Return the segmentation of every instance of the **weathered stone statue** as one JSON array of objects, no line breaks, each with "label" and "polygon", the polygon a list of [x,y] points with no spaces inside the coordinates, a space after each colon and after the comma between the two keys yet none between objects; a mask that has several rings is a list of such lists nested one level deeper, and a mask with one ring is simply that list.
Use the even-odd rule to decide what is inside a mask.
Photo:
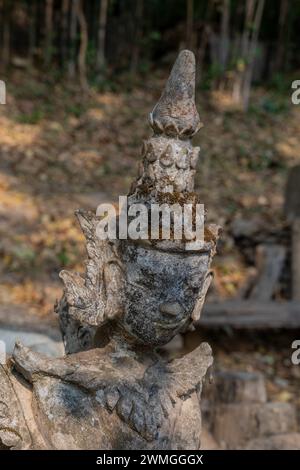
[{"label": "weathered stone statue", "polygon": [[[77,216],[86,239],[88,259],[84,276],[66,271],[61,273],[65,288],[63,297],[56,307],[59,317],[67,356],[56,359],[50,359],[17,343],[9,365],[0,369],[0,447],[20,449],[36,448],[66,449],[200,449],[201,415],[200,403],[202,383],[213,361],[209,344],[203,344],[185,356],[169,361],[159,354],[159,347],[169,342],[176,334],[186,331],[199,318],[207,290],[211,281],[210,263],[215,252],[218,226],[205,227],[205,239],[197,246],[188,246],[191,241],[186,239],[135,239],[101,240],[95,230],[100,219],[92,213],[78,210]],[[149,207],[153,203],[196,203],[199,197],[193,191],[193,183],[199,148],[193,148],[189,139],[200,129],[200,120],[194,103],[195,81],[195,58],[190,51],[182,51],[176,61],[162,96],[150,115],[150,124],[154,133],[144,144],[142,150],[143,162],[140,174],[133,185],[128,198],[128,210],[134,203],[142,203]]]}]

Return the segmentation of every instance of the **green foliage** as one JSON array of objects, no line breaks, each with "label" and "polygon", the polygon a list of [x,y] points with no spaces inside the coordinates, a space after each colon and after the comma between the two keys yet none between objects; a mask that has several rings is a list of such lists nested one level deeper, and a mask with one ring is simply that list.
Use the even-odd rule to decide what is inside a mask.
[{"label": "green foliage", "polygon": [[70,103],[67,102],[65,107],[65,111],[67,115],[68,114],[72,115],[77,118],[79,118],[83,115],[86,110],[86,105],[78,102]]},{"label": "green foliage", "polygon": [[159,31],[155,30],[154,30],[150,32],[147,38],[148,41],[160,41],[161,39],[161,33]]},{"label": "green foliage", "polygon": [[36,252],[28,245],[23,244],[21,245],[15,245],[13,249],[13,253],[14,255],[18,260],[23,262],[27,264],[32,264],[36,258]]},{"label": "green foliage", "polygon": [[61,247],[63,248],[57,253],[57,257],[60,265],[61,265],[64,267],[70,265],[71,261],[71,260],[66,248],[65,247]]},{"label": "green foliage", "polygon": [[266,97],[262,102],[261,105],[263,110],[271,114],[276,114],[281,113],[288,110],[288,102],[284,101],[270,97]]},{"label": "green foliage", "polygon": [[45,113],[43,109],[36,108],[31,111],[32,112],[26,113],[22,113],[18,114],[17,119],[18,122],[22,124],[29,124],[33,125],[37,124],[45,117]]},{"label": "green foliage", "polygon": [[87,50],[86,61],[88,66],[92,71],[94,67],[96,62],[97,49],[94,42],[93,41],[89,41]]},{"label": "green foliage", "polygon": [[206,90],[211,90],[214,86],[215,81],[221,77],[222,75],[222,70],[220,64],[219,64],[215,62],[208,66],[203,75],[203,77],[200,84],[201,89]]},{"label": "green foliage", "polygon": [[40,81],[32,77],[23,82],[23,80],[16,88],[15,86],[13,91],[15,96],[20,99],[43,99],[47,96],[49,92],[49,88],[46,83]]},{"label": "green foliage", "polygon": [[260,115],[268,114],[273,115],[278,115],[286,113],[289,109],[290,106],[289,95],[284,96],[276,94],[269,94],[265,96],[256,104],[252,104],[249,108],[249,112],[253,114]]},{"label": "green foliage", "polygon": [[273,75],[272,76],[268,84],[269,88],[280,94],[285,95],[289,94],[291,89],[291,84],[293,80],[289,75],[277,72]]}]

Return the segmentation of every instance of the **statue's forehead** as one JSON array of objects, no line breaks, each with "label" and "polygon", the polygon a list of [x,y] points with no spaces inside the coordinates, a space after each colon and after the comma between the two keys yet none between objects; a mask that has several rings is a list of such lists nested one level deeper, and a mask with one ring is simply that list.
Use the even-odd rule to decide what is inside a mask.
[{"label": "statue's forehead", "polygon": [[174,275],[178,276],[183,275],[189,275],[192,273],[201,273],[201,271],[206,271],[210,260],[210,256],[209,252],[197,253],[186,251],[170,252],[151,248],[147,249],[142,246],[131,245],[129,244],[123,252],[123,258],[124,266],[128,273],[136,271],[150,271],[154,273],[165,275]]}]

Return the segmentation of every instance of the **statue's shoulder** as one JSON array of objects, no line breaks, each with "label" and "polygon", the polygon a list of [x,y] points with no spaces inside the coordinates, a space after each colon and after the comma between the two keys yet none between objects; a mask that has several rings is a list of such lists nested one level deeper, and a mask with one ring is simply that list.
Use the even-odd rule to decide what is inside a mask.
[{"label": "statue's shoulder", "polygon": [[113,441],[111,436],[115,433],[120,445],[126,442],[126,447],[135,446],[145,448],[149,445],[172,447],[170,429],[175,429],[177,442],[187,439],[197,445],[198,436],[188,436],[183,424],[194,419],[193,433],[201,424],[198,396],[203,378],[212,361],[211,348],[204,343],[190,353],[180,358],[168,361],[154,355],[151,361],[143,361],[143,354],[135,354],[128,350],[96,349],[75,354],[57,359],[50,359],[17,343],[13,358],[14,367],[33,385],[32,404],[40,431],[49,448],[71,449],[102,448],[109,449]]}]

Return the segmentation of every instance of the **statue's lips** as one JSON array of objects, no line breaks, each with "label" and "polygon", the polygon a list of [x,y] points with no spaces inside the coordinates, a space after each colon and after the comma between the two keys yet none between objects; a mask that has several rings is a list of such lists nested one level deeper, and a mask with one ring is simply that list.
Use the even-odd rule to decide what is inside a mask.
[{"label": "statue's lips", "polygon": [[185,323],[187,319],[185,318],[184,318],[179,321],[170,323],[168,322],[154,322],[155,326],[157,326],[163,329],[173,329],[177,328],[181,326]]}]

